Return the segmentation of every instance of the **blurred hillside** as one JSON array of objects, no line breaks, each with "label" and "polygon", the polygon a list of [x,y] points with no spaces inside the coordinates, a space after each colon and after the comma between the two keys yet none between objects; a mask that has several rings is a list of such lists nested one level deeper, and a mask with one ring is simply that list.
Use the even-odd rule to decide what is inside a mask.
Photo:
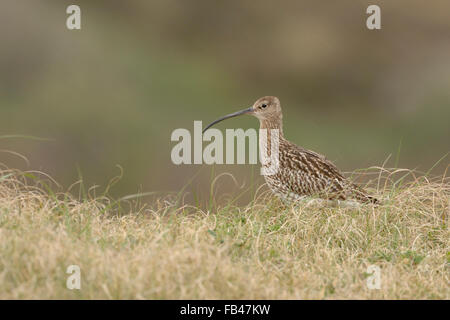
[{"label": "blurred hillside", "polygon": [[[450,150],[450,1],[434,1],[432,6],[422,1],[284,1],[229,1],[225,2],[168,0],[164,1],[26,1],[3,0],[0,6],[0,135],[23,134],[51,138],[55,141],[35,141],[20,139],[0,139],[0,149],[13,150],[30,158],[29,167],[22,159],[6,153],[0,153],[0,162],[12,168],[43,170],[67,186],[78,179],[78,166],[89,186],[93,184],[104,186],[118,173],[117,164],[124,168],[124,178],[112,191],[117,194],[133,193],[139,190],[175,191],[185,186],[193,175],[199,172],[195,189],[209,191],[211,166],[174,166],[170,160],[170,133],[177,128],[193,129],[193,120],[208,121],[250,105],[261,95],[276,95],[281,99],[284,113],[285,136],[296,143],[324,154],[345,171],[381,164],[392,153],[391,167],[398,157],[398,166],[426,170]],[[82,30],[70,31],[65,28],[66,6],[74,3],[80,5],[82,12]],[[382,30],[370,31],[365,27],[366,9],[369,4],[378,4],[381,8]],[[230,171],[247,184],[259,172],[249,166],[215,166],[216,172]],[[257,127],[256,119],[243,117],[228,121],[227,127]],[[448,158],[434,170],[444,170],[448,164]],[[232,184],[220,190],[234,190]]]}]

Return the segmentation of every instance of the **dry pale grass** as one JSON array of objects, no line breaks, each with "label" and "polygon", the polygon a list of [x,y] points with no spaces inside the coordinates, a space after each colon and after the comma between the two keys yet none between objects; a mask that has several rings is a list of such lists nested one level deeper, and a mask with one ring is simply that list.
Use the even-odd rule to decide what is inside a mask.
[{"label": "dry pale grass", "polygon": [[[85,200],[76,200],[67,193],[54,194],[39,181],[29,182],[30,175],[9,170],[0,173],[0,298],[61,299],[321,299],[406,299],[449,299],[449,237],[448,222],[450,187],[446,177],[430,179],[407,172],[412,179],[406,183],[390,170],[383,170],[373,186],[385,203],[377,207],[365,206],[360,208],[314,207],[301,204],[296,207],[287,207],[263,194],[247,207],[221,206],[208,211],[193,207],[177,205],[174,199],[156,199],[152,204],[131,210],[126,214],[117,214],[118,206],[106,198],[86,196]],[[66,289],[66,268],[73,264],[81,266],[81,290]],[[367,268],[370,264],[381,267],[381,290],[369,290],[366,285]]]}]

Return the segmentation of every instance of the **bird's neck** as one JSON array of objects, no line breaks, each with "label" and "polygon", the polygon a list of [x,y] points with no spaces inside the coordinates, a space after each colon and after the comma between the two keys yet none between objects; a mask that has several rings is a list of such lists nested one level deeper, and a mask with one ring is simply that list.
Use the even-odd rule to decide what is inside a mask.
[{"label": "bird's neck", "polygon": [[259,138],[260,152],[264,152],[267,157],[271,157],[273,148],[278,148],[278,151],[280,151],[280,146],[285,140],[283,135],[282,124],[282,120],[280,116],[279,118],[263,119],[260,120],[260,129],[267,131],[264,134],[260,133]]},{"label": "bird's neck", "polygon": [[282,118],[280,117],[275,117],[277,118],[264,119],[260,119],[260,129],[267,129],[268,131],[273,130],[278,130],[279,132],[279,137],[283,137],[282,120]]}]

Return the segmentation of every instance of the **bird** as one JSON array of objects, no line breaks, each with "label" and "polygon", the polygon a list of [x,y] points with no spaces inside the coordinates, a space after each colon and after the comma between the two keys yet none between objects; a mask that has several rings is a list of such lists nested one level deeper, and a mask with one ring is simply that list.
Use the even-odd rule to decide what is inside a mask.
[{"label": "bird", "polygon": [[[266,129],[267,135],[259,135],[260,151],[262,147],[267,155],[273,154],[272,143],[278,143],[278,167],[274,174],[265,174],[264,178],[270,190],[282,200],[290,203],[308,199],[321,199],[326,201],[351,202],[358,204],[375,204],[379,202],[375,197],[370,195],[361,187],[348,180],[335,165],[324,156],[318,153],[299,146],[285,139],[283,132],[283,118],[280,100],[274,96],[264,96],[255,101],[252,107],[226,115],[214,121],[204,128],[203,133],[215,124],[227,119],[247,114],[254,116],[259,120],[260,129]],[[263,162],[262,167],[267,169],[270,164]],[[277,132],[277,138],[272,132]],[[266,138],[266,142],[261,140]]]}]

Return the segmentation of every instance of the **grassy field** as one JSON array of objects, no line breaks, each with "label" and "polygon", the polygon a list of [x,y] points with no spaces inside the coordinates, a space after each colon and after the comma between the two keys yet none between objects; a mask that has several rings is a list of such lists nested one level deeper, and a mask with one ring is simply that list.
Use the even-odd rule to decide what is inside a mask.
[{"label": "grassy field", "polygon": [[[76,199],[67,192],[55,193],[43,181],[49,181],[46,177],[36,174],[5,170],[0,172],[0,299],[20,298],[40,299],[328,299],[449,299],[449,234],[448,225],[450,185],[446,176],[430,178],[405,171],[384,171],[373,183],[372,191],[384,201],[379,207],[365,206],[356,209],[303,204],[288,208],[265,192],[258,192],[253,202],[244,207],[214,205],[208,210],[182,204],[176,196],[155,199],[147,205],[139,204],[129,196],[118,203],[105,196],[93,196],[92,189]],[[81,272],[81,290],[66,289],[68,265],[79,265]],[[369,265],[379,266],[381,273],[381,288],[369,290],[366,284]],[[406,174],[409,180],[398,178]]]}]

